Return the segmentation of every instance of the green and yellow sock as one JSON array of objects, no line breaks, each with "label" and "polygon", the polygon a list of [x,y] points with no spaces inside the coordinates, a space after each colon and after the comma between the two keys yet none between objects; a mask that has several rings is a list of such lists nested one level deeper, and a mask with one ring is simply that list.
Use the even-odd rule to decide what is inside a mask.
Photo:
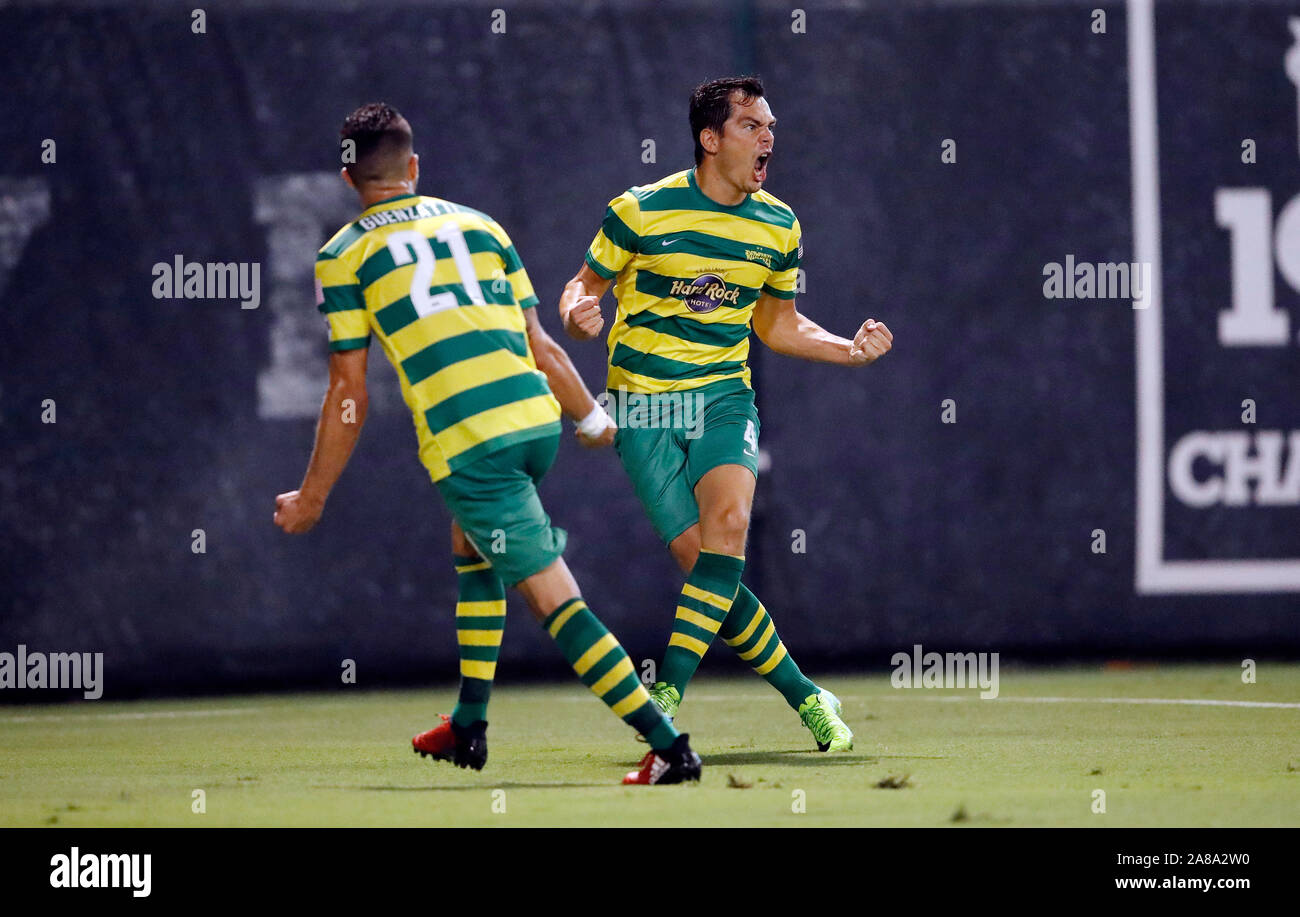
[{"label": "green and yellow sock", "polygon": [[744,567],[744,557],[702,550],[679,596],[673,630],[657,680],[673,685],[682,695],[732,606]]},{"label": "green and yellow sock", "polygon": [[564,603],[543,621],[543,625],[581,680],[617,715],[640,734],[646,737],[653,750],[663,750],[670,747],[678,734],[652,701],[637,675],[631,660],[614,635],[608,631],[579,596]]},{"label": "green and yellow sock", "polygon": [[797,711],[809,695],[818,693],[818,687],[805,677],[784,646],[766,609],[753,593],[742,584],[738,589],[735,600],[719,632],[725,642],[760,675],[782,694],[791,707]]},{"label": "green and yellow sock", "polygon": [[505,586],[488,561],[481,558],[456,555],[454,559],[458,582],[458,599],[456,607],[456,623],[461,675],[458,702],[452,714],[453,722],[463,727],[485,719],[505,624],[506,606]]}]

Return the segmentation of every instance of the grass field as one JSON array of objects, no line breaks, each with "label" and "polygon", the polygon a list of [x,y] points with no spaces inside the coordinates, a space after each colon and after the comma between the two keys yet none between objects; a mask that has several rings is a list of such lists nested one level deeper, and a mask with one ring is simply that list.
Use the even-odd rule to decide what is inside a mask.
[{"label": "grass field", "polygon": [[[1300,826],[1300,665],[1260,665],[1257,684],[1243,685],[1236,665],[1224,666],[1001,670],[1001,698],[981,701],[974,691],[892,690],[887,674],[824,680],[845,702],[845,717],[858,736],[855,752],[834,756],[817,753],[794,713],[758,678],[701,679],[691,688],[678,721],[706,762],[700,786],[623,788],[617,782],[645,750],[605,708],[577,684],[498,686],[492,707],[489,764],[480,774],[421,759],[411,752],[408,740],[453,703],[454,689],[249,696],[195,700],[0,708],[0,826],[311,826],[358,825],[435,826],[643,825],[828,826]],[[206,793],[206,814],[191,812],[195,789]],[[1106,813],[1092,813],[1096,789],[1105,790]],[[1185,703],[1126,703],[1116,699],[1170,699]],[[807,812],[792,811],[801,794]]]}]

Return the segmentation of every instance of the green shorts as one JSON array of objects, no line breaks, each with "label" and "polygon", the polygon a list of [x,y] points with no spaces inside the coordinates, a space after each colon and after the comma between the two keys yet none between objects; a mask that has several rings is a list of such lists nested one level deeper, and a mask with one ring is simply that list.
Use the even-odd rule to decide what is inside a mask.
[{"label": "green shorts", "polygon": [[554,462],[559,444],[559,432],[549,432],[544,436],[512,445],[484,456],[436,483],[451,513],[478,550],[506,584],[512,586],[547,567],[562,555],[567,539],[565,531],[552,525],[540,502],[536,486]]},{"label": "green shorts", "polygon": [[705,389],[681,394],[682,398],[668,401],[664,395],[648,396],[610,391],[608,409],[620,426],[613,444],[656,533],[667,544],[700,520],[693,488],[708,470],[727,463],[746,466],[757,477],[759,421],[752,389],[729,386],[714,394]]}]

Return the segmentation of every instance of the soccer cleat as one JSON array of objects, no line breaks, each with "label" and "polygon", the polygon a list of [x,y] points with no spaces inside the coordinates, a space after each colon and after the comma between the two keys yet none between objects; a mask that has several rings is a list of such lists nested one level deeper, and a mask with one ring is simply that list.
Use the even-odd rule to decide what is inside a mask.
[{"label": "soccer cleat", "polygon": [[456,744],[453,762],[460,768],[471,768],[477,771],[482,769],[487,760],[488,752],[486,737],[487,722],[480,720],[463,728],[452,722],[451,727],[456,737]]},{"label": "soccer cleat", "polygon": [[651,699],[665,716],[670,720],[674,719],[681,702],[681,696],[677,688],[665,682],[656,682],[652,687],[649,693]]},{"label": "soccer cleat", "polygon": [[643,758],[639,770],[628,773],[621,782],[625,785],[666,785],[699,780],[702,768],[701,759],[690,747],[687,734],[680,734],[669,748],[661,751],[651,751]]},{"label": "soccer cleat", "polygon": [[439,726],[418,735],[412,739],[413,750],[423,757],[431,756],[438,760],[451,760],[453,756],[455,747],[455,737],[450,725],[451,716],[447,714],[439,714],[442,722]]},{"label": "soccer cleat", "polygon": [[[649,691],[650,698],[671,723],[681,703],[681,695],[675,687],[665,682],[656,682]],[[648,740],[642,735],[638,734],[636,740],[643,743]]]},{"label": "soccer cleat", "polygon": [[799,708],[799,714],[804,725],[811,731],[820,751],[847,751],[853,749],[853,733],[841,718],[842,706],[839,700],[830,691],[822,690],[817,694],[809,696]]},{"label": "soccer cleat", "polygon": [[486,721],[478,721],[464,728],[456,725],[448,714],[441,714],[442,724],[412,739],[413,750],[423,757],[429,756],[437,760],[451,761],[459,767],[481,770],[485,764],[488,756],[486,737]]}]

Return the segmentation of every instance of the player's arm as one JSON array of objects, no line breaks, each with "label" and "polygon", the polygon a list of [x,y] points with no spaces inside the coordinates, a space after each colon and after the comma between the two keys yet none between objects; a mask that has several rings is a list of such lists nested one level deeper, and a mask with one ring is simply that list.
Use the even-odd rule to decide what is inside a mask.
[{"label": "player's arm", "polygon": [[569,356],[541,325],[536,308],[524,309],[529,341],[538,369],[546,375],[550,387],[565,414],[578,425],[577,434],[580,443],[590,448],[605,446],[612,443],[616,427],[605,411],[595,400],[574,367]]},{"label": "player's arm", "polygon": [[639,201],[630,190],[610,201],[599,230],[585,254],[583,266],[565,288],[560,300],[559,311],[566,333],[577,340],[590,340],[599,334],[604,324],[600,311],[599,301],[616,277],[633,258],[640,247],[641,218]]},{"label": "player's arm", "polygon": [[310,530],[320,517],[329,494],[345,467],[356,443],[366,416],[368,400],[365,378],[368,349],[361,347],[330,354],[329,385],[323,402],[316,431],[314,448],[300,489],[277,495],[274,522],[289,533],[298,534]]},{"label": "player's arm", "polygon": [[875,361],[892,347],[893,335],[883,323],[870,318],[860,327],[852,340],[831,333],[798,311],[795,300],[799,284],[800,268],[804,255],[801,226],[795,218],[791,225],[783,256],[769,276],[755,305],[753,316],[753,328],[763,342],[775,352],[807,360],[849,366],[864,365]]},{"label": "player's arm", "polygon": [[537,367],[546,377],[550,388],[565,414],[576,422],[578,440],[585,446],[593,448],[612,444],[615,428],[613,422],[601,406],[597,404],[574,367],[566,352],[555,342],[542,326],[537,316],[538,299],[523,263],[505,231],[499,224],[492,223],[489,228],[501,244],[502,265],[517,302],[523,311],[528,339]]},{"label": "player's arm", "polygon": [[585,262],[577,274],[566,285],[559,302],[559,311],[563,326],[570,337],[579,340],[590,340],[599,334],[604,324],[599,302],[613,281],[600,276]]},{"label": "player's arm", "polygon": [[753,328],[763,342],[775,352],[811,361],[850,366],[864,365],[875,361],[892,347],[893,336],[884,323],[868,318],[852,340],[828,332],[814,321],[798,311],[794,298],[783,298],[764,292],[756,303],[753,316]]}]

